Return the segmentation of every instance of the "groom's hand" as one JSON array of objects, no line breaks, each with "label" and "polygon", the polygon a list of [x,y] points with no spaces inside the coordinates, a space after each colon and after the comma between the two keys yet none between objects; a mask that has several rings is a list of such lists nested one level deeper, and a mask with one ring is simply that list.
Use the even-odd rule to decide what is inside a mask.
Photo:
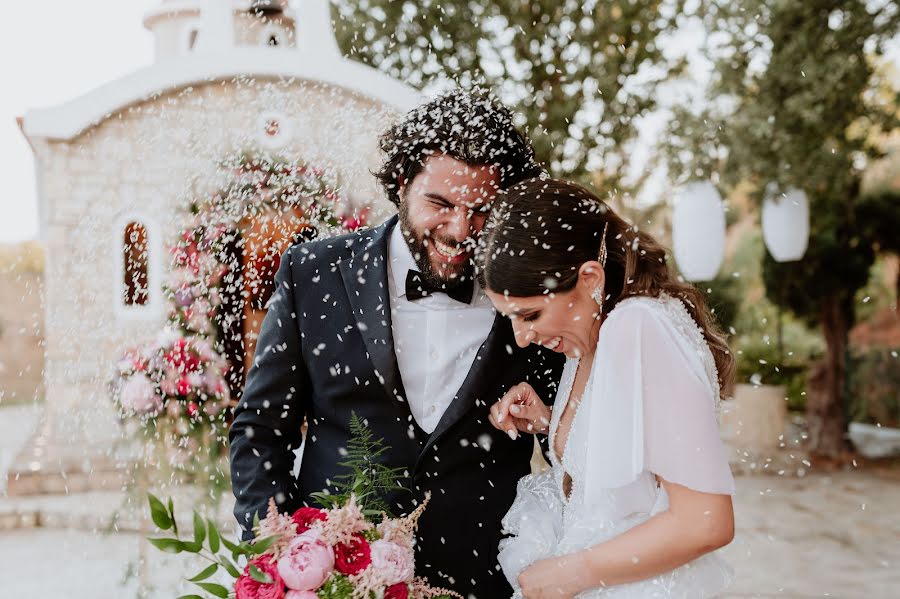
[{"label": "groom's hand", "polygon": [[494,427],[507,433],[513,441],[518,438],[519,432],[534,434],[535,433],[545,433],[549,429],[550,413],[550,408],[544,404],[530,384],[523,382],[511,388],[497,403],[490,408],[490,421]]}]

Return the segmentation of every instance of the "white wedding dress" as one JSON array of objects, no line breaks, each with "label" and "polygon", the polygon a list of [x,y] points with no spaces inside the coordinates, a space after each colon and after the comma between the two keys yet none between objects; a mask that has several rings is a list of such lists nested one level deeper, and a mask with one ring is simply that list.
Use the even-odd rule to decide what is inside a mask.
[{"label": "white wedding dress", "polygon": [[[718,382],[714,360],[701,332],[680,300],[663,294],[659,298],[637,297],[621,300],[602,325],[591,373],[573,420],[561,463],[555,455],[555,435],[570,395],[578,364],[577,359],[567,359],[552,412],[550,428],[551,469],[525,477],[519,482],[517,497],[503,521],[504,530],[513,537],[502,540],[499,561],[515,592],[514,599],[522,597],[516,578],[526,566],[545,558],[569,554],[605,542],[667,509],[668,499],[664,489],[656,484],[656,476],[698,491],[719,494],[734,494],[734,483],[717,429]],[[580,592],[577,599],[670,598],[698,599],[718,594],[731,582],[732,570],[714,552],[664,574],[637,582]],[[569,473],[572,488],[568,499],[563,492],[564,474]]]}]

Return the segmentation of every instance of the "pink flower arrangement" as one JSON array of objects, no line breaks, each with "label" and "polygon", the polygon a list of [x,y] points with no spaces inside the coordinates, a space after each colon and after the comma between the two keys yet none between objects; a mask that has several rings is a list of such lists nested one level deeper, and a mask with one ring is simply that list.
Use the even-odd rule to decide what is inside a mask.
[{"label": "pink flower arrangement", "polygon": [[226,408],[231,397],[226,378],[229,367],[227,360],[215,350],[207,339],[195,336],[186,336],[178,331],[166,329],[151,342],[140,347],[128,350],[118,363],[113,388],[113,395],[122,417],[146,421],[162,414],[196,420],[202,416],[215,417]]},{"label": "pink flower arrangement", "polygon": [[292,539],[284,552],[277,562],[277,569],[286,587],[291,590],[304,591],[312,591],[322,586],[334,570],[335,560],[334,551],[322,541],[321,536],[317,533],[310,530]]},{"label": "pink flower arrangement", "polygon": [[[428,493],[411,514],[397,518],[389,517],[385,512],[388,508],[380,495],[386,488],[380,481],[400,475],[398,469],[369,459],[385,449],[380,439],[373,439],[364,421],[353,413],[350,423],[351,438],[348,442],[348,473],[336,475],[333,492],[312,495],[324,508],[301,507],[292,513],[280,513],[275,499],[270,499],[266,516],[254,523],[255,540],[232,543],[222,538],[212,520],[205,521],[195,510],[194,529],[188,538],[179,536],[172,499],[165,503],[148,493],[152,520],[161,531],[172,531],[172,536],[148,539],[159,549],[201,554],[215,562],[189,580],[215,596],[241,599],[463,599],[453,591],[431,587],[424,578],[416,578],[413,547],[418,522],[430,499]],[[232,587],[206,581],[220,566],[235,580]],[[242,573],[236,565],[243,558],[248,560]],[[381,513],[378,525],[366,516]]]},{"label": "pink flower arrangement", "polygon": [[[290,516],[279,513],[274,501],[270,501],[268,514],[255,528],[257,542],[264,543],[267,549],[251,562],[259,571],[251,571],[249,564],[234,586],[236,599],[280,598],[289,599],[316,599],[322,597],[345,599],[360,597],[380,596],[386,599],[401,599],[433,597],[459,597],[450,591],[430,588],[424,580],[415,578],[414,567],[413,538],[418,520],[428,499],[414,513],[402,518],[384,518],[378,527],[366,519],[352,495],[346,504],[330,509],[300,508]],[[379,530],[390,531],[391,539],[383,538]]]}]

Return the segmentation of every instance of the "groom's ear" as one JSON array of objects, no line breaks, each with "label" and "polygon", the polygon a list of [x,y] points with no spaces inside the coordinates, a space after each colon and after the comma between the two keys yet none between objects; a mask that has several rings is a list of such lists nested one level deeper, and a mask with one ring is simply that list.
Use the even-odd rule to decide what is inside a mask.
[{"label": "groom's ear", "polygon": [[405,193],[407,187],[407,183],[406,179],[402,176],[398,176],[397,181],[397,196],[400,201],[403,201]]}]

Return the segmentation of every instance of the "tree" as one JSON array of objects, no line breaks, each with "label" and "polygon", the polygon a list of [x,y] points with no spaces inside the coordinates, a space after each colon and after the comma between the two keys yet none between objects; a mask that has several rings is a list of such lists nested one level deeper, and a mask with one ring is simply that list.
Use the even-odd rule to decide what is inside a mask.
[{"label": "tree", "polygon": [[[861,199],[858,208],[859,220],[863,223],[865,237],[872,243],[876,251],[900,255],[900,190],[892,189],[884,189],[865,194]],[[900,302],[900,273],[897,275],[894,290],[896,299]]]},{"label": "tree", "polygon": [[881,85],[873,65],[900,26],[900,10],[890,0],[867,2],[748,0],[708,0],[703,17],[712,40],[706,50],[716,67],[710,90],[713,100],[699,113],[681,109],[673,122],[669,164],[679,175],[718,172],[726,186],[748,181],[755,186],[754,198],[759,202],[770,184],[783,191],[793,186],[805,190],[810,198],[811,226],[809,249],[801,262],[778,263],[767,255],[762,271],[770,300],[821,326],[827,345],[820,391],[808,393],[807,412],[813,452],[834,457],[844,450],[845,416],[843,406],[847,336],[853,321],[853,295],[865,282],[875,254],[860,195],[861,174],[867,163],[880,152],[871,142],[873,130],[888,131],[898,126],[897,113],[873,91]]},{"label": "tree", "polygon": [[489,87],[523,115],[538,155],[555,175],[593,183],[601,194],[618,191],[636,194],[646,175],[629,178],[639,119],[657,108],[656,89],[684,64],[664,54],[660,37],[674,29],[683,9],[684,0],[581,1],[569,0],[477,0],[459,1],[429,0],[337,0],[336,30],[343,53],[422,89],[442,77],[467,85],[478,83]]}]

